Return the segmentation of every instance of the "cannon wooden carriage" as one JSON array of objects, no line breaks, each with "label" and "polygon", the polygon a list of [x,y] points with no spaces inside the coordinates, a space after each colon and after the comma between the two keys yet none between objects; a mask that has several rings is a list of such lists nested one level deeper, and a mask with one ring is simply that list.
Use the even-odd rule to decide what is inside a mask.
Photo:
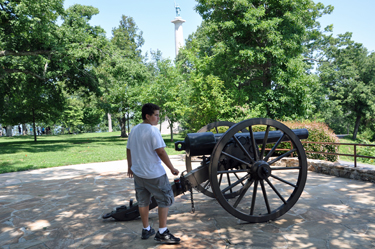
[{"label": "cannon wooden carriage", "polygon": [[[307,162],[305,152],[300,140],[308,138],[308,131],[304,129],[292,130],[278,121],[263,118],[247,119],[237,124],[230,122],[222,121],[209,124],[203,127],[196,133],[188,133],[184,141],[175,142],[175,149],[179,151],[186,150],[186,172],[181,173],[180,178],[171,184],[175,197],[189,190],[195,189],[210,197],[215,198],[222,207],[228,212],[239,219],[250,222],[265,222],[280,217],[293,207],[300,197],[303,191],[307,177]],[[136,219],[139,215],[137,204],[131,202],[129,206],[122,206],[111,212],[104,215],[103,219],[112,218],[123,221]],[[279,163],[283,160],[291,157],[295,158],[293,166],[287,166]],[[193,168],[192,158],[200,160],[200,166]],[[153,198],[149,209],[155,208],[157,204]],[[291,143],[291,148],[284,150],[285,142]],[[227,131],[223,133],[218,132],[226,127]]]}]

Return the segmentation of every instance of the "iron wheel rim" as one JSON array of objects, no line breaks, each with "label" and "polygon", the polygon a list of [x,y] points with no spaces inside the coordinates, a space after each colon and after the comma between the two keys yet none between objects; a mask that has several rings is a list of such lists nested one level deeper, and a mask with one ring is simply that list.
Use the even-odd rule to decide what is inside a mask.
[{"label": "iron wheel rim", "polygon": [[[281,216],[291,209],[298,200],[302,193],[307,179],[307,161],[305,152],[299,138],[286,126],[281,123],[274,120],[262,118],[256,118],[243,121],[231,127],[220,139],[213,150],[209,167],[209,173],[211,185],[215,197],[223,208],[234,216],[242,220],[250,222],[264,222],[275,219]],[[289,169],[297,172],[293,174],[297,177],[291,182],[285,181],[287,186],[291,184],[292,188],[291,194],[285,198],[285,193],[281,194],[279,189],[273,190],[274,185],[268,178],[276,179],[277,186],[284,184],[283,178],[279,178],[271,173],[275,170],[279,171],[279,167],[271,166],[275,163],[287,156],[285,156],[275,161],[270,159],[271,155],[265,154],[265,151],[260,152],[258,146],[252,146],[253,150],[253,157],[258,152],[258,157],[252,159],[251,166],[247,166],[245,174],[243,178],[244,187],[241,188],[240,193],[237,198],[228,199],[225,193],[230,187],[230,181],[227,185],[222,186],[222,182],[219,182],[218,176],[224,174],[220,170],[220,159],[228,155],[223,154],[223,149],[236,133],[247,128],[249,129],[249,137],[251,140],[252,127],[259,125],[267,126],[268,131],[272,127],[282,132],[284,136],[288,136],[293,145],[293,149],[281,155],[284,155],[293,150],[298,156],[298,166]],[[261,213],[256,212],[258,207],[256,207],[258,195],[263,195],[266,211]],[[245,203],[245,209],[239,208],[239,204],[244,200],[245,196],[252,202],[248,210]],[[274,206],[274,204],[270,205],[268,198],[270,188],[273,200],[276,204],[279,197],[281,203]],[[267,171],[267,164],[272,171],[263,176],[261,171]],[[282,143],[276,144],[275,150]],[[263,143],[262,148],[267,147]],[[228,170],[228,174],[233,173]],[[264,209],[261,205],[259,209]],[[283,170],[288,171],[285,167]],[[258,194],[258,186],[260,189]]]}]

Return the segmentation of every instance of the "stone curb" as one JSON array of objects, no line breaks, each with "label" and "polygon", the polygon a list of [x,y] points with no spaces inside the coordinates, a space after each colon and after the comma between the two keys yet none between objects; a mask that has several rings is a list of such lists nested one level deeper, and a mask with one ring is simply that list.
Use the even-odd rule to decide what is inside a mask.
[{"label": "stone curb", "polygon": [[[356,168],[352,163],[340,161],[338,162],[332,162],[321,160],[312,159],[308,159],[307,162],[308,166],[308,170],[313,172],[345,178],[375,183],[375,165],[358,164]],[[296,165],[298,159],[282,159],[278,165],[283,166],[291,167]]]}]

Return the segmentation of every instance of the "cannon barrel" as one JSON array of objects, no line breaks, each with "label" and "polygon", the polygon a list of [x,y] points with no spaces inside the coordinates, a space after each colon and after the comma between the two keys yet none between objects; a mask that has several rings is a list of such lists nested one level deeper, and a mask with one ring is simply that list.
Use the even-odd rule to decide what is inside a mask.
[{"label": "cannon barrel", "polygon": [[[184,141],[179,141],[175,142],[175,150],[180,151],[185,150],[188,157],[192,156],[207,155],[211,154],[218,140],[222,137],[224,133],[219,133],[215,134],[211,132],[205,132],[201,133],[188,133]],[[266,143],[274,143],[278,141],[282,137],[284,133],[280,131],[270,131]],[[300,139],[308,139],[308,129],[295,129],[291,131]],[[254,132],[254,137],[257,144],[263,144],[265,132]],[[244,138],[246,139],[250,137],[250,133],[237,133],[235,136],[239,139]],[[282,141],[285,142],[290,141],[289,136],[284,136]]]}]

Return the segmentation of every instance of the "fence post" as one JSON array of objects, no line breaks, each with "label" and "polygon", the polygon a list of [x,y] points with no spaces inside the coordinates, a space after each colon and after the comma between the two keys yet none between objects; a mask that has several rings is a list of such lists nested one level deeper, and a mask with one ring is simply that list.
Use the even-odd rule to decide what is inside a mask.
[{"label": "fence post", "polygon": [[[293,150],[293,146],[292,142],[290,142],[291,148],[291,150]],[[293,157],[293,153],[291,153],[291,157]]]},{"label": "fence post", "polygon": [[354,148],[354,167],[357,167],[357,151],[356,148],[357,150],[357,146],[355,143]]}]

